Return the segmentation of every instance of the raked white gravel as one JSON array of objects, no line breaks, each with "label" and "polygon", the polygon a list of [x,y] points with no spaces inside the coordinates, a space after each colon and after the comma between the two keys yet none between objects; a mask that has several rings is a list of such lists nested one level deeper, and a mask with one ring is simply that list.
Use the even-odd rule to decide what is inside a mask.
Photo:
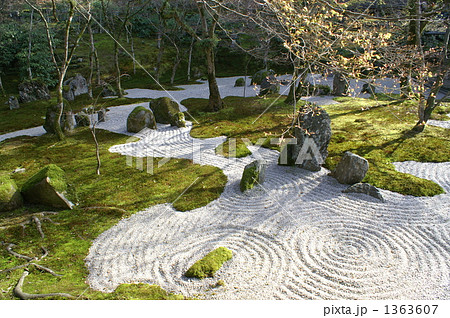
[{"label": "raked white gravel", "polygon": [[[187,296],[208,299],[450,299],[450,212],[449,208],[450,174],[450,163],[396,163],[397,169],[436,181],[444,187],[447,193],[430,198],[406,196],[382,190],[386,203],[361,194],[342,194],[345,187],[329,176],[326,169],[314,173],[292,167],[277,166],[278,152],[250,146],[254,155],[240,159],[229,159],[216,155],[213,149],[226,138],[195,140],[189,134],[191,126],[181,129],[161,125],[157,131],[151,131],[138,142],[115,146],[110,151],[134,157],[157,156],[193,159],[196,163],[217,166],[228,176],[228,182],[221,197],[202,208],[186,212],[176,212],[170,204],[157,205],[121,221],[94,241],[86,261],[89,270],[88,283],[92,288],[110,293],[121,283],[143,283],[156,284],[169,291]],[[202,280],[184,278],[184,272],[196,261],[215,248],[223,245],[232,250],[234,255],[217,273],[215,277]],[[256,158],[262,158],[269,163],[265,183],[243,194],[239,189],[239,182],[244,166]],[[226,287],[212,288],[219,279],[225,280]]]}]

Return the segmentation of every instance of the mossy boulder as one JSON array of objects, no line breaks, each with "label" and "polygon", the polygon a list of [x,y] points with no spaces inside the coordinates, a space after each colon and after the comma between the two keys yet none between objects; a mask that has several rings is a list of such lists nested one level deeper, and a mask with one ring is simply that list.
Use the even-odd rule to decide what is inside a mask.
[{"label": "mossy boulder", "polygon": [[246,83],[244,78],[238,78],[237,80],[236,78],[235,85],[233,86],[237,87],[241,87],[245,86]]},{"label": "mossy boulder", "polygon": [[186,277],[190,277],[202,279],[208,277],[213,277],[216,272],[221,268],[224,263],[232,258],[232,251],[224,247],[219,247],[209,253],[203,258],[192,265],[185,274]]},{"label": "mossy boulder", "polygon": [[8,174],[4,173],[0,173],[0,212],[11,211],[21,207],[23,203],[22,197],[15,183]]},{"label": "mossy boulder", "polygon": [[167,97],[163,97],[150,101],[149,106],[153,112],[154,116],[155,116],[156,122],[163,124],[169,124],[172,126],[185,127],[184,115],[182,113],[178,104],[174,101]]},{"label": "mossy boulder", "polygon": [[252,189],[257,183],[262,184],[265,178],[266,165],[263,161],[257,160],[245,166],[241,180],[240,185],[240,190],[243,192],[247,190]]},{"label": "mossy boulder", "polygon": [[257,72],[252,76],[252,84],[260,85],[265,78],[272,75],[273,77],[275,74],[276,73],[272,70],[261,70]]},{"label": "mossy boulder", "polygon": [[127,119],[127,132],[137,133],[146,128],[153,129],[157,129],[155,117],[152,111],[142,106],[138,106],[131,112]]},{"label": "mossy boulder", "polygon": [[50,164],[38,172],[26,181],[22,188],[22,194],[25,201],[34,204],[44,205],[55,208],[72,209],[73,205],[65,196],[67,189],[67,184],[64,171],[56,165]]}]

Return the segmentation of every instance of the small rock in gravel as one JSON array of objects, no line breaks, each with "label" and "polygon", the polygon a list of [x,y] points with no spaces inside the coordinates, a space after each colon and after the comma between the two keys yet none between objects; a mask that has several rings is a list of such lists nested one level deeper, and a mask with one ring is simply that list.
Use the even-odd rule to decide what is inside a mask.
[{"label": "small rock in gravel", "polygon": [[386,202],[385,201],[380,192],[377,188],[370,184],[366,183],[357,183],[353,185],[342,191],[344,193],[361,193],[369,195],[382,201],[382,202]]}]

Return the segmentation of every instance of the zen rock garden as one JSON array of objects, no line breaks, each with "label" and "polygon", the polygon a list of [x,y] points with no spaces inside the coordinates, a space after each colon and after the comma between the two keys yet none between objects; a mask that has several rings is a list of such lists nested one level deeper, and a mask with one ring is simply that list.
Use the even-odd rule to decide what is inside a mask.
[{"label": "zen rock garden", "polygon": [[[450,12],[445,1],[252,1],[92,1],[32,1],[0,1],[0,299],[113,300],[428,300],[450,300],[448,280],[450,269],[450,98],[450,66],[447,54]],[[5,302],[17,315],[37,315],[36,307]]]}]

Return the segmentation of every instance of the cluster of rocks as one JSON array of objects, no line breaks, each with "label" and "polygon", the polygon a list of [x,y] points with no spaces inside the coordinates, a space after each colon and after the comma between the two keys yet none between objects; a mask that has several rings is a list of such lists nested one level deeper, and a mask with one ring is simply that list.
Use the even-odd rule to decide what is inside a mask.
[{"label": "cluster of rocks", "polygon": [[136,107],[130,114],[127,119],[127,132],[137,133],[146,128],[151,129],[157,129],[157,123],[164,124],[170,124],[171,126],[175,126],[179,128],[186,127],[185,117],[178,104],[174,101],[167,97],[163,97],[149,101],[149,108],[141,106]]},{"label": "cluster of rocks", "polygon": [[21,103],[25,103],[42,100],[49,100],[51,97],[47,86],[45,83],[38,81],[26,81],[18,85],[19,95],[18,101]]},{"label": "cluster of rocks", "polygon": [[72,209],[73,205],[66,197],[67,185],[64,171],[54,164],[50,164],[38,172],[25,182],[20,191],[17,185],[9,174],[4,173],[0,174],[0,212],[11,211],[22,207],[24,202],[46,206],[53,208]]},{"label": "cluster of rocks", "polygon": [[343,156],[333,172],[329,174],[334,177],[339,182],[343,184],[348,184],[351,186],[341,192],[348,193],[361,193],[369,195],[380,200],[384,203],[384,199],[378,189],[372,185],[367,183],[362,183],[369,168],[369,164],[366,159],[350,152],[345,152]]},{"label": "cluster of rocks", "polygon": [[76,97],[84,94],[88,94],[89,92],[89,86],[86,79],[80,74],[76,74],[76,76],[71,78],[70,78],[64,82],[63,92],[63,96],[66,100],[71,101],[75,100]]}]

